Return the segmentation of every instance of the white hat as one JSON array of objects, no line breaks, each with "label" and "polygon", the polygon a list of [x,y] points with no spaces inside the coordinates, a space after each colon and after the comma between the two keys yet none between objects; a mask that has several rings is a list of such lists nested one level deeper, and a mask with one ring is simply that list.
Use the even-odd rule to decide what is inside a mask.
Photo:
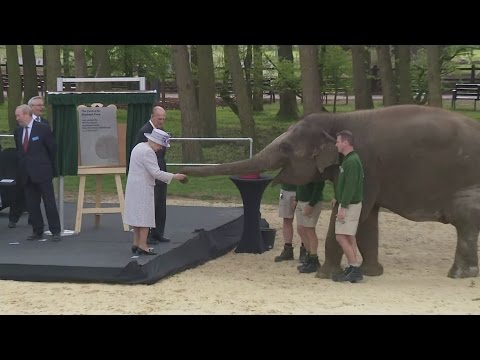
[{"label": "white hat", "polygon": [[144,133],[144,136],[148,139],[156,143],[165,147],[170,147],[169,141],[170,139],[170,135],[166,132],[162,130],[158,129],[153,129],[152,133],[151,134],[147,133]]}]

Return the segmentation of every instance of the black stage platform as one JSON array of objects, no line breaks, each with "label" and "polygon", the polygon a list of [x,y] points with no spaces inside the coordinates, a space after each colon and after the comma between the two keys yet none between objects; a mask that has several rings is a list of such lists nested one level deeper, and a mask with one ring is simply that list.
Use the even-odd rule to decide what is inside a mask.
[{"label": "black stage platform", "polygon": [[[80,235],[65,236],[57,243],[52,241],[49,235],[42,241],[29,241],[25,239],[32,231],[31,226],[27,225],[27,214],[23,214],[15,229],[8,228],[8,208],[0,212],[0,279],[30,281],[67,282],[96,282],[134,284],[138,283],[151,284],[162,278],[196,266],[230,251],[238,244],[242,233],[243,221],[243,208],[226,208],[179,206],[167,206],[166,236],[171,237],[171,242],[158,244],[153,246],[158,255],[133,256],[131,249],[133,238],[133,232],[124,232],[119,214],[102,214],[99,228],[94,227],[94,215],[84,215]],[[76,203],[65,203],[65,229],[74,229]]]}]

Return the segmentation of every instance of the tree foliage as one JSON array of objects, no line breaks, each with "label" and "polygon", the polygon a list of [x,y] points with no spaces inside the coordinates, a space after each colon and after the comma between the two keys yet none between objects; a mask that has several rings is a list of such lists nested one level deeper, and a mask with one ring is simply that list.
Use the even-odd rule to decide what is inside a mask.
[{"label": "tree foliage", "polygon": [[[413,95],[415,103],[424,104],[426,103],[428,96],[427,65],[427,60],[426,49],[422,47],[412,54],[411,73]],[[450,46],[442,46],[440,58],[441,74],[440,74],[442,78],[455,72],[457,68],[457,64],[455,60],[463,56],[471,59],[473,56],[473,50],[479,47],[470,45],[468,46],[448,45]]]},{"label": "tree foliage", "polygon": [[[171,60],[170,47],[166,45],[117,45],[111,51],[111,56],[112,74],[117,76],[122,75],[132,76],[141,73],[149,80],[161,78],[165,78],[172,72],[171,65]],[[133,73],[129,74],[126,70],[127,68],[131,69]]]},{"label": "tree foliage", "polygon": [[335,45],[327,45],[325,54],[323,60],[323,77],[325,85],[334,89],[344,88],[348,89],[352,87],[352,66],[351,55],[349,51],[345,51],[341,46]]}]

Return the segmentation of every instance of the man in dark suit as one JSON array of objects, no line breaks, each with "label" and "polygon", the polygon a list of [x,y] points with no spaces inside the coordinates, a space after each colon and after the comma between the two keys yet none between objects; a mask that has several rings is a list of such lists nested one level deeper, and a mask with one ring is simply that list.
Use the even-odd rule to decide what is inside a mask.
[{"label": "man in dark suit", "polygon": [[[166,207],[167,185],[166,183],[156,180],[154,189],[155,211],[155,219],[156,227],[151,229],[149,233],[148,242],[150,244],[155,244],[161,242],[168,242],[171,240],[164,236],[164,232],[166,219]],[[150,120],[141,128],[137,134],[136,144],[147,141],[147,139],[144,135],[144,133],[150,134],[154,128],[163,130],[166,119],[166,112],[161,106],[154,106],[152,112]],[[160,151],[156,152],[159,168],[163,171],[167,171],[165,157],[166,147],[163,147]]]},{"label": "man in dark suit", "polygon": [[[23,212],[25,211],[26,207],[24,191],[24,185],[17,181],[15,188],[15,197],[13,202],[10,207],[9,216],[9,221],[8,228],[15,228],[18,221]],[[34,122],[35,121],[42,123],[50,127],[48,120],[43,116],[44,108],[44,99],[40,96],[36,96],[31,98],[28,102],[28,106],[30,106],[32,110]]]},{"label": "man in dark suit", "polygon": [[30,106],[32,110],[33,116],[32,116],[34,121],[40,122],[50,126],[49,122],[48,121],[43,115],[44,109],[45,107],[43,97],[39,96],[36,96],[31,98],[28,102],[28,106]]},{"label": "man in dark suit", "polygon": [[42,197],[44,204],[50,230],[53,236],[53,241],[61,241],[60,233],[61,229],[59,215],[56,205],[52,180],[56,171],[55,165],[56,145],[53,135],[49,127],[44,124],[33,120],[31,108],[27,105],[21,105],[16,108],[15,115],[19,125],[14,132],[14,136],[18,158],[18,174],[17,181],[25,186],[25,197],[31,225],[33,229],[33,233],[26,240],[38,240],[43,239],[44,223],[40,207]]}]

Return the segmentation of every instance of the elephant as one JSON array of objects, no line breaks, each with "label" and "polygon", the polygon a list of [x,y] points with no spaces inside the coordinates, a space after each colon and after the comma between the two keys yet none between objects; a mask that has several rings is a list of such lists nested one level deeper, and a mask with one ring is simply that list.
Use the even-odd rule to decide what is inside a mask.
[{"label": "elephant", "polygon": [[[383,274],[383,267],[378,260],[378,215],[380,207],[413,221],[434,221],[453,225],[457,232],[457,244],[453,264],[448,273],[451,278],[477,277],[479,270],[478,265],[477,242],[480,229],[480,123],[458,113],[443,109],[416,105],[397,105],[389,107],[345,113],[317,113],[306,116],[287,131],[279,136],[251,159],[213,166],[185,167],[179,171],[193,176],[232,175],[281,169],[272,183],[289,183],[299,185],[323,179],[335,181],[338,171],[338,152],[335,146],[336,134],[342,130],[350,130],[354,135],[354,146],[362,161],[364,169],[364,200],[357,233],[357,244],[363,259],[361,270],[366,275],[374,276]],[[337,208],[333,209],[325,244],[325,260],[316,277],[329,278],[340,271],[342,251],[335,239],[334,225]]]}]

